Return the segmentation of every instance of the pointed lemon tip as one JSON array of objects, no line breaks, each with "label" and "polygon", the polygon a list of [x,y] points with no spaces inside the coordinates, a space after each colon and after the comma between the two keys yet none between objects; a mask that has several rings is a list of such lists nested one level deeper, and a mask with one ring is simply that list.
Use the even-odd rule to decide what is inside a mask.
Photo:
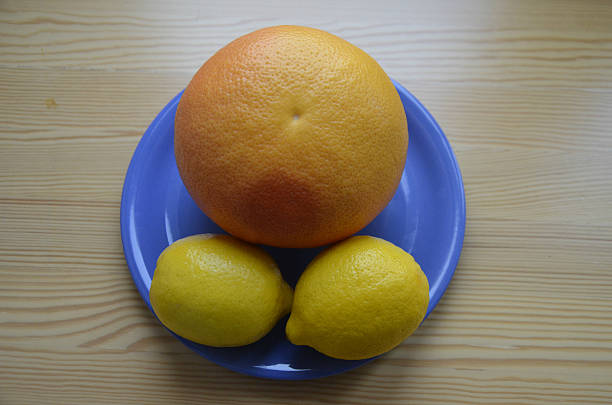
[{"label": "pointed lemon tip", "polygon": [[283,281],[281,289],[281,305],[280,307],[282,316],[283,316],[291,312],[293,301],[293,290],[287,283]]},{"label": "pointed lemon tip", "polygon": [[303,345],[302,340],[302,335],[300,330],[299,323],[292,314],[287,322],[286,326],[285,331],[287,338],[292,344],[297,345]]}]

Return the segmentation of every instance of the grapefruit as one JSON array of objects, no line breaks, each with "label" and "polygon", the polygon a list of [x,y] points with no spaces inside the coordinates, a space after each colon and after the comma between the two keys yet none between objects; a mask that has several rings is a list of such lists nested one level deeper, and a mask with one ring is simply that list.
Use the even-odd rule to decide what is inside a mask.
[{"label": "grapefruit", "polygon": [[278,26],[261,29],[238,38],[214,54],[197,72],[182,95],[175,117],[175,155],[180,175],[188,191],[203,212],[230,234],[250,242],[283,247],[314,247],[346,238],[372,221],[390,201],[399,183],[404,167],[408,143],[407,123],[401,100],[392,82],[376,61],[362,50],[339,37],[318,29],[296,26]]}]

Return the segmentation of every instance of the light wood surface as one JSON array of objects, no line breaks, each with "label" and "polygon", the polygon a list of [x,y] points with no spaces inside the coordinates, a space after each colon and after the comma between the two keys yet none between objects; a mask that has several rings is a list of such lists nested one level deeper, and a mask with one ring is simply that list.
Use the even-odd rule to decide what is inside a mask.
[{"label": "light wood surface", "polygon": [[[472,1],[465,2],[387,1],[235,1],[231,2],[107,1],[0,1],[0,404],[367,404],[371,403],[612,404],[612,3],[608,1]],[[464,250],[453,281],[436,309],[413,337],[388,355],[348,373],[318,380],[297,382],[268,381],[235,374],[192,353],[157,324],[135,290],[123,257],[119,227],[120,196],[125,172],[137,142],[155,115],[188,81],[199,65],[227,42],[254,29],[275,24],[301,24],[319,27],[344,37],[373,55],[388,73],[415,94],[436,117],[455,150],[465,179],[468,219]]]}]

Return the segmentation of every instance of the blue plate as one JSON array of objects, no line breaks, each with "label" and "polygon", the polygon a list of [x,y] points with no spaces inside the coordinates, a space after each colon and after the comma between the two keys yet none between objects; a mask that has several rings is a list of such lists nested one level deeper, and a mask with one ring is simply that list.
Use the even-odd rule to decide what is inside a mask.
[{"label": "blue plate", "polygon": [[[465,198],[460,170],[448,141],[434,119],[419,101],[398,83],[394,82],[402,100],[407,118],[410,135],[406,167],[398,189],[393,199],[377,218],[359,233],[381,237],[401,247],[413,255],[427,276],[430,286],[430,299],[427,316],[436,305],[450,282],[459,258],[465,231]],[[221,229],[200,211],[191,198],[180,179],[173,152],[174,119],[181,92],[160,112],[145,133],[138,145],[129,166],[124,185],[121,206],[121,234],[126,260],[139,293],[150,309],[149,290],[157,259],[162,250],[176,240],[192,234],[205,233],[223,233]],[[296,346],[287,341],[284,334],[285,318],[263,339],[250,345],[236,348],[215,348],[201,345],[177,336],[185,345],[211,361],[235,371],[260,377],[279,379],[308,379],[336,374],[359,366],[371,360],[349,361],[333,359],[304,346]],[[305,266],[323,248],[309,249],[267,248],[278,263],[285,279],[294,286]]]}]

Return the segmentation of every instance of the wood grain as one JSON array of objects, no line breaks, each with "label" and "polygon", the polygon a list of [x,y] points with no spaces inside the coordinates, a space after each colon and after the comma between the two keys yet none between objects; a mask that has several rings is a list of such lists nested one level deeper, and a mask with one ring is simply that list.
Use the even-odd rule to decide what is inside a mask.
[{"label": "wood grain", "polygon": [[[282,404],[362,404],[375,402],[393,404],[608,404],[612,402],[612,40],[612,6],[606,1],[326,2],[294,3],[277,1],[228,3],[140,1],[134,2],[4,1],[0,10],[0,404]],[[189,80],[195,69],[218,48],[237,36],[263,26],[284,23],[314,25],[341,35],[371,53],[386,70],[420,99],[435,116],[451,142],[463,171],[468,209],[468,223],[463,253],[453,281],[437,308],[413,336],[389,354],[354,371],[324,379],[299,382],[268,381],[235,374],[192,353],[159,326],[137,294],[124,260],[119,231],[119,201],[127,165],[140,137],[155,115]]]},{"label": "wood grain", "polygon": [[332,2],[314,1],[300,4],[298,13],[295,5],[273,2],[265,6],[247,1],[236,2],[233,8],[223,4],[188,1],[169,8],[164,0],[126,5],[118,0],[78,7],[74,1],[45,2],[16,0],[2,2],[0,24],[3,51],[0,57],[0,65],[13,67],[30,66],[65,68],[127,70],[181,70],[192,72],[210,55],[237,36],[264,26],[283,24],[298,24],[322,27],[347,39],[372,54],[392,76],[401,76],[423,81],[497,83],[519,83],[534,86],[546,86],[608,88],[612,86],[612,37],[609,26],[612,19],[612,8],[604,1],[579,5],[573,1],[539,2],[475,1],[459,2],[447,1],[429,5],[422,2],[381,1],[375,2]]}]

